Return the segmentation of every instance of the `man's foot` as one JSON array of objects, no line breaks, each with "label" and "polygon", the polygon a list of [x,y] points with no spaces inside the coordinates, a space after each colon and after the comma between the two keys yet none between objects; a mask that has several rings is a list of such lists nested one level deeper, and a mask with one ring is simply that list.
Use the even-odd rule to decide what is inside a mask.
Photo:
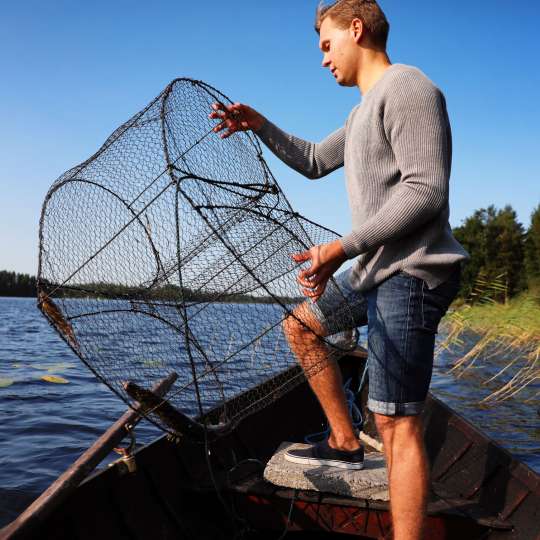
[{"label": "man's foot", "polygon": [[323,465],[341,468],[351,470],[358,470],[363,468],[364,452],[363,446],[356,450],[352,451],[346,451],[334,449],[330,447],[327,440],[325,440],[304,448],[289,449],[285,452],[284,456],[287,461],[303,464],[316,465]]}]

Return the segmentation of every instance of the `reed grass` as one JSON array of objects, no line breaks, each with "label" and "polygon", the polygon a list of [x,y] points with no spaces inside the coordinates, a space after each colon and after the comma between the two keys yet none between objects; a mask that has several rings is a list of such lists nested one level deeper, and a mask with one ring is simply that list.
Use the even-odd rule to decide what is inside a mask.
[{"label": "reed grass", "polygon": [[[451,306],[441,324],[448,334],[439,345],[436,354],[465,346],[465,335],[473,334],[477,339],[476,343],[452,366],[448,373],[452,373],[458,378],[474,365],[489,362],[491,358],[508,356],[508,361],[496,374],[485,379],[482,384],[487,385],[497,380],[498,387],[478,403],[496,403],[504,401],[514,396],[536,381],[540,380],[540,289],[536,288],[522,293],[510,300],[507,295],[505,274],[502,274],[489,281],[483,275],[478,278],[469,299],[458,300]],[[540,392],[536,392],[532,397],[525,399],[526,403],[537,400]]]}]

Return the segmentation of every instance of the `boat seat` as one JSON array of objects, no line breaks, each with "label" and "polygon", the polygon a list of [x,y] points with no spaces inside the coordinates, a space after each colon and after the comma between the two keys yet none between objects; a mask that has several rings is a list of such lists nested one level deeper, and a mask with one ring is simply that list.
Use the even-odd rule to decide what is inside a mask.
[{"label": "boat seat", "polygon": [[369,452],[365,454],[363,469],[354,471],[331,467],[298,464],[287,461],[284,456],[285,451],[291,447],[304,448],[310,446],[306,444],[283,442],[268,462],[264,471],[264,479],[277,486],[301,490],[309,490],[335,494],[355,498],[388,501],[389,497],[387,473],[383,454],[376,452]]},{"label": "boat seat", "polygon": [[[364,462],[364,469],[357,471],[348,471],[338,468],[296,464],[285,460],[284,453],[290,446],[301,447],[307,446],[300,443],[283,442],[268,462],[262,475],[260,471],[245,475],[242,479],[234,482],[231,488],[238,493],[252,494],[268,498],[294,499],[321,504],[370,508],[374,510],[389,510],[389,496],[386,470],[383,453],[375,452],[366,452]],[[463,499],[447,493],[434,481],[427,507],[427,515],[450,515],[467,518],[484,527],[501,530],[510,530],[513,526],[510,522],[492,514],[476,501]]]}]

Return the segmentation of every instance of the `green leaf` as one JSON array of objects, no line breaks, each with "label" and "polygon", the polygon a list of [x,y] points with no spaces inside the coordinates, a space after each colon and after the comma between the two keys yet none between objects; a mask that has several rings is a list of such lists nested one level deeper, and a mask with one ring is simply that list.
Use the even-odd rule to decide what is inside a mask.
[{"label": "green leaf", "polygon": [[52,364],[35,364],[31,366],[34,369],[41,370],[45,370],[49,372],[55,372],[62,371],[74,367],[73,363],[62,362]]},{"label": "green leaf", "polygon": [[163,360],[159,359],[146,359],[142,361],[142,364],[146,367],[162,367],[163,365]]},{"label": "green leaf", "polygon": [[55,383],[60,384],[65,384],[70,382],[64,378],[60,376],[52,375],[45,375],[41,377],[41,379],[47,382]]},{"label": "green leaf", "polygon": [[49,366],[47,369],[48,372],[64,371],[62,370],[73,368],[74,366],[73,364],[64,362],[60,362]]}]

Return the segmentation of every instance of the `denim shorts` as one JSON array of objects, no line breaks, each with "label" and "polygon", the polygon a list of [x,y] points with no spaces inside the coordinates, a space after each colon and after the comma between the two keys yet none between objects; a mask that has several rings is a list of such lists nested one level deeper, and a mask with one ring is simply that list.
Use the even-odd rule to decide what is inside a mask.
[{"label": "denim shorts", "polygon": [[[350,268],[334,276],[338,289],[334,286],[327,287],[317,302],[309,305],[329,335],[367,324],[368,328],[368,370],[369,386],[367,407],[373,412],[386,415],[416,415],[421,413],[426,399],[431,379],[434,357],[435,337],[438,331],[439,322],[459,292],[462,264],[458,263],[445,282],[430,291],[425,281],[402,271],[398,272],[368,291],[358,292],[350,286]],[[344,311],[344,303],[348,304],[353,315],[346,317],[333,315]]]}]

